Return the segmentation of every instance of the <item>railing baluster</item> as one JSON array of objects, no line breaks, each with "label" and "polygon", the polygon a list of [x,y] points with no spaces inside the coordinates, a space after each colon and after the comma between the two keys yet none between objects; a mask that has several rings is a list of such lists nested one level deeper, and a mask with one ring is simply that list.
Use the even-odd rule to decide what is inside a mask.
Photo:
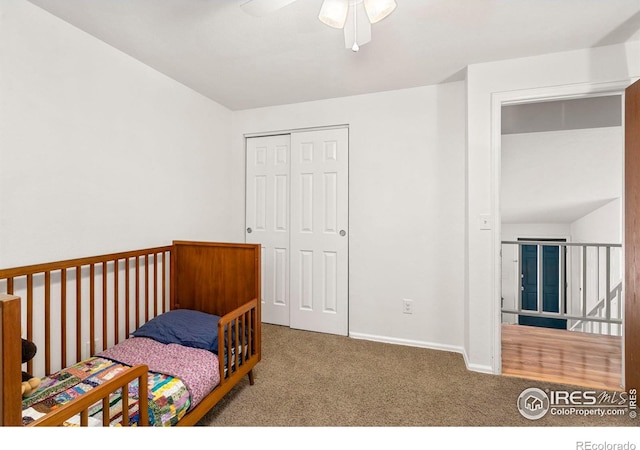
[{"label": "railing baluster", "polygon": [[[606,290],[605,299],[605,315],[607,320],[611,320],[611,310],[609,298],[610,294],[610,277],[611,265],[610,254],[611,248],[607,245],[605,252],[606,256],[606,260],[605,262],[606,266],[605,277],[605,286]],[[611,334],[611,326],[609,321],[607,324],[607,334]]]},{"label": "railing baluster", "polygon": [[595,271],[595,281],[596,285],[595,292],[596,292],[595,299],[596,305],[599,301],[600,297],[600,247],[596,247],[595,250],[596,254]]},{"label": "railing baluster", "polygon": [[559,256],[560,260],[559,269],[560,274],[559,279],[559,300],[560,304],[558,309],[560,313],[563,317],[566,313],[566,275],[565,271],[566,267],[566,245],[560,244],[559,249]]},{"label": "railing baluster", "polygon": [[543,279],[544,278],[543,271],[543,266],[544,250],[542,246],[538,244],[537,247],[537,312],[542,314],[543,310],[543,286],[544,288]]},{"label": "railing baluster", "polygon": [[582,317],[585,318],[587,317],[587,251],[588,247],[583,245],[582,250]]},{"label": "railing baluster", "polygon": [[523,285],[522,287],[523,279],[523,275],[521,267],[522,267],[522,245],[518,245],[518,259],[520,266],[518,269],[518,278],[516,287],[517,299],[517,311],[522,311],[523,307]]}]

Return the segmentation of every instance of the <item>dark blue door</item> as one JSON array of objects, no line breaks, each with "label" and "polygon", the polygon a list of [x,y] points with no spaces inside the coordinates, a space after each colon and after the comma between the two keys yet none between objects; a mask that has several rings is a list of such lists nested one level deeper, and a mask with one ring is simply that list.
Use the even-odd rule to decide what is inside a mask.
[{"label": "dark blue door", "polygon": [[[542,312],[559,312],[560,276],[559,278],[560,246],[542,246],[542,266],[543,274],[542,297]],[[522,310],[538,311],[538,251],[536,245],[523,245],[521,257],[522,289]],[[518,324],[552,328],[566,329],[567,321],[563,319],[548,318],[519,315]]]}]

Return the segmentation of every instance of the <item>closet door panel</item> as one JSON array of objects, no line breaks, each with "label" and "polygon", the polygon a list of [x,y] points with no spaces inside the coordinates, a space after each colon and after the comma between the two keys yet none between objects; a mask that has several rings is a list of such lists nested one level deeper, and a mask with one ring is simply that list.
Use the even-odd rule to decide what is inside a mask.
[{"label": "closet door panel", "polygon": [[291,138],[291,238],[290,242],[292,275],[291,280],[291,300],[290,327],[341,335],[348,335],[348,129],[342,128],[293,133]]},{"label": "closet door panel", "polygon": [[290,270],[289,264],[290,184],[290,135],[285,135],[249,138],[246,141],[246,224],[245,239],[247,243],[260,243],[262,248],[262,322],[288,326],[290,322],[289,304]]}]

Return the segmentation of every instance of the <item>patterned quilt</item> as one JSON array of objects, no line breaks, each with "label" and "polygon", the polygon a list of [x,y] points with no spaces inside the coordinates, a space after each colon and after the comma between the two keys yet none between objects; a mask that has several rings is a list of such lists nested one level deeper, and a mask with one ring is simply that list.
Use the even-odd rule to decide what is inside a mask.
[{"label": "patterned quilt", "polygon": [[[131,338],[94,357],[87,359],[44,378],[35,393],[23,400],[23,425],[32,421],[72,400],[95,387],[99,386],[128,368],[137,364],[147,364],[150,369],[148,382],[149,414],[150,425],[159,426],[169,426],[174,425],[209,392],[216,387],[220,380],[216,354],[207,351],[189,348],[174,344],[165,345],[146,338]],[[110,417],[112,426],[119,426],[122,421],[122,392],[120,390],[110,396]],[[132,425],[138,424],[138,385],[136,381],[129,385],[128,393],[129,403],[129,420]],[[102,406],[99,402],[90,409],[89,425],[102,426]],[[72,426],[79,424],[79,417],[74,417],[65,424]]]}]

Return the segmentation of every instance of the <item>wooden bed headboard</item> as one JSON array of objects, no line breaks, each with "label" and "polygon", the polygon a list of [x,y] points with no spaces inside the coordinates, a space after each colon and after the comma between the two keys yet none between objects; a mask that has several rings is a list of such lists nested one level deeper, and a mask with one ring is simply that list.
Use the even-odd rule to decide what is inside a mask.
[{"label": "wooden bed headboard", "polygon": [[[256,297],[260,305],[260,244],[236,244],[182,241],[173,241],[171,271],[173,275],[171,289],[171,309],[185,308],[197,310],[219,315],[223,315]],[[223,284],[218,280],[224,280]]]}]

